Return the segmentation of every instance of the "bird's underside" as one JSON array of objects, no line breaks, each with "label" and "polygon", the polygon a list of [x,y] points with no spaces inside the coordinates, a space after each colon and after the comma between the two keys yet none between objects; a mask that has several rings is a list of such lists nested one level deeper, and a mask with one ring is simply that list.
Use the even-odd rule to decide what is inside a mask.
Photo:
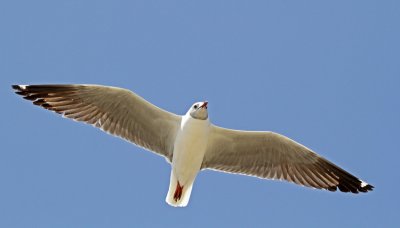
[{"label": "bird's underside", "polygon": [[[34,104],[72,119],[90,124],[105,131],[158,154],[166,158],[172,164],[177,136],[184,126],[183,120],[188,119],[206,124],[208,134],[204,146],[204,154],[201,158],[199,170],[206,169],[258,177],[260,178],[284,180],[297,184],[313,188],[355,193],[372,191],[374,187],[356,177],[304,146],[282,135],[270,132],[241,131],[222,128],[214,125],[209,122],[207,111],[207,102],[200,102],[191,107],[186,115],[180,116],[166,111],[148,102],[129,90],[114,87],[95,85],[13,85],[12,88],[20,95]],[[174,206],[185,206],[189,199],[192,185],[181,184],[179,178],[171,175],[170,190],[167,196],[167,202]],[[178,204],[184,198],[185,204]]]}]

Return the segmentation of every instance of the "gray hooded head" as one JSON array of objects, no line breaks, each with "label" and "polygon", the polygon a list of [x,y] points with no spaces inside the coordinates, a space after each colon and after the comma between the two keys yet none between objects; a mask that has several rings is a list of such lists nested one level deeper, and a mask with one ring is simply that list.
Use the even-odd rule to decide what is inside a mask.
[{"label": "gray hooded head", "polygon": [[200,120],[204,120],[208,119],[208,115],[207,106],[208,102],[206,101],[202,102],[197,102],[192,105],[188,112],[189,112],[192,118]]}]

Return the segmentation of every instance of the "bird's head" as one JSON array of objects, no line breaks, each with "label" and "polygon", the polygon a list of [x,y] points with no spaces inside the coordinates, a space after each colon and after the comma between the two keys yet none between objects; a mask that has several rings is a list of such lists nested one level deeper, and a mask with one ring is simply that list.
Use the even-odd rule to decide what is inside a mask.
[{"label": "bird's head", "polygon": [[197,102],[193,104],[190,108],[188,112],[192,118],[200,120],[204,120],[208,119],[208,113],[207,108],[208,102],[206,101],[202,102]]}]

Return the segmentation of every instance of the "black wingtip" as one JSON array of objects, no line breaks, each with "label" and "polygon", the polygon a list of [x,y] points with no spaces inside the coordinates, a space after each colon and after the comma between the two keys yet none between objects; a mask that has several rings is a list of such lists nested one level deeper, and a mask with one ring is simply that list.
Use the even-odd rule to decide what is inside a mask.
[{"label": "black wingtip", "polygon": [[21,90],[21,89],[20,85],[12,85],[12,88],[15,90]]},{"label": "black wingtip", "polygon": [[362,190],[360,191],[364,192],[373,191],[374,188],[375,187],[369,184],[368,184],[360,189]]},{"label": "black wingtip", "polygon": [[32,100],[27,97],[29,94],[26,89],[27,89],[28,86],[18,85],[12,85],[12,89],[14,89],[14,92],[19,95],[22,96],[23,96],[24,99],[30,100]]}]

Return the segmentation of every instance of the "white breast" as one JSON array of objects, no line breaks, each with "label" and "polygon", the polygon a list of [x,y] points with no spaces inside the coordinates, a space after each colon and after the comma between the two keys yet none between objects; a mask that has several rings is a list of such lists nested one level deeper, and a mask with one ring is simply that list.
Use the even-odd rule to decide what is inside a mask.
[{"label": "white breast", "polygon": [[188,115],[187,115],[182,118],[181,126],[176,138],[174,146],[174,151],[173,155],[172,164],[173,170],[179,182],[184,185],[193,181],[197,174],[200,169],[207,146],[208,139],[208,135],[210,124],[208,120],[199,120],[192,118]]}]

